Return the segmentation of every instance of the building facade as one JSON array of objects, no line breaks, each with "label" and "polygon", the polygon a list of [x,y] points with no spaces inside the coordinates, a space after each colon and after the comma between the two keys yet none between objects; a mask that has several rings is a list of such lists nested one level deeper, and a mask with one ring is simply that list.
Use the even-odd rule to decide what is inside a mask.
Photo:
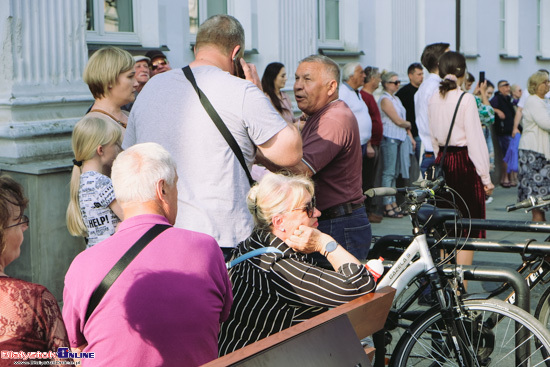
[{"label": "building facade", "polygon": [[288,76],[287,89],[292,90],[294,72],[300,59],[312,54],[323,53],[342,65],[351,61],[398,72],[405,82],[408,64],[419,61],[423,47],[429,43],[446,42],[467,56],[469,70],[476,76],[482,69],[493,83],[503,78],[525,87],[528,75],[541,68],[550,69],[550,23],[542,21],[550,18],[550,0],[394,0],[48,0],[7,0],[0,3],[1,60],[0,79],[0,170],[11,175],[24,185],[30,200],[28,214],[31,220],[20,258],[8,267],[8,274],[46,285],[59,299],[62,293],[63,277],[74,256],[85,248],[83,240],[69,236],[65,224],[65,210],[68,202],[71,161],[70,135],[74,126],[94,100],[81,78],[89,55],[103,45],[117,45],[136,55],[160,48],[165,52],[173,68],[185,66],[193,59],[193,48],[197,28],[208,16],[219,13],[231,14],[241,21],[246,33],[245,59],[256,64],[261,77],[266,65],[274,61],[285,63]]}]

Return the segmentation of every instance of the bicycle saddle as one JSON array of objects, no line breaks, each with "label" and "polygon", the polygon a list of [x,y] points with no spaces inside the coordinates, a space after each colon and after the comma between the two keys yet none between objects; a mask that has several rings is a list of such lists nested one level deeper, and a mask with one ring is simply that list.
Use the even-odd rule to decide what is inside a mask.
[{"label": "bicycle saddle", "polygon": [[423,225],[426,230],[433,228],[442,228],[445,221],[450,220],[454,220],[458,217],[458,213],[455,209],[439,208],[429,204],[425,204],[421,206],[418,212],[418,216],[417,217],[420,224]]}]

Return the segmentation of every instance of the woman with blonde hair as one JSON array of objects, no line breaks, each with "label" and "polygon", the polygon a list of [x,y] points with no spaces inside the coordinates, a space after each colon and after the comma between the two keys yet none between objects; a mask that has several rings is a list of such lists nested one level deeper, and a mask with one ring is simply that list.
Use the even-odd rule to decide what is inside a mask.
[{"label": "woman with blonde hair", "polygon": [[122,131],[118,126],[107,120],[94,117],[86,116],[76,124],[72,136],[72,146],[75,157],[70,186],[70,200],[66,216],[68,231],[74,236],[81,236],[86,238],[87,248],[91,247],[114,233],[118,224],[123,218],[122,211],[115,198],[112,183],[110,177],[113,161],[121,150]]},{"label": "woman with blonde hair", "polygon": [[101,118],[115,122],[125,130],[128,120],[128,113],[122,110],[121,107],[135,100],[135,91],[139,84],[135,78],[134,66],[135,62],[130,53],[117,47],[110,46],[99,49],[90,57],[84,71],[83,78],[84,82],[88,85],[95,101],[87,115]]},{"label": "woman with blonde hair", "polygon": [[[314,186],[313,181],[307,177],[267,173],[258,184],[251,188],[247,200],[248,207],[254,219],[255,229],[249,238],[237,245],[234,258],[255,250],[261,253],[240,262],[231,268],[229,273],[233,288],[234,302],[229,319],[222,324],[219,339],[219,354],[224,355],[319,314],[374,290],[376,283],[365,266],[332,238],[316,229],[321,212],[315,208]],[[333,271],[319,267],[305,254],[320,252],[333,266]]]},{"label": "woman with blonde hair", "polygon": [[[545,96],[550,91],[549,73],[542,71],[538,71],[528,78],[528,89],[529,95],[526,100],[523,109],[523,131],[519,142],[518,181],[518,200],[523,200],[530,196],[540,196],[549,194],[550,182],[550,114]],[[532,214],[532,221],[546,221],[545,212],[541,209],[533,209]]]}]

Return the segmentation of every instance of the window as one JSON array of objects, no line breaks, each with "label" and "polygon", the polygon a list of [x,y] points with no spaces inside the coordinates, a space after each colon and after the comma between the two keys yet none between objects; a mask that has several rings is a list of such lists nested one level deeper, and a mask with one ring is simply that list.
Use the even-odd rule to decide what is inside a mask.
[{"label": "window", "polygon": [[189,8],[189,13],[190,35],[196,36],[199,25],[211,16],[218,14],[228,14],[228,9],[227,0],[188,0]]},{"label": "window", "polygon": [[139,39],[135,25],[134,2],[137,0],[87,0],[86,16],[87,28],[87,42],[118,43],[138,43]]},{"label": "window", "polygon": [[317,28],[319,46],[332,47],[343,47],[342,36],[341,23],[340,19],[341,15],[341,5],[339,0],[317,0],[317,17],[318,21]]},{"label": "window", "polygon": [[550,14],[550,0],[537,0],[537,38],[538,58],[541,59],[546,60],[550,59],[550,25],[546,20],[544,16]]},{"label": "window", "polygon": [[500,56],[503,58],[519,58],[519,0],[500,0],[499,19],[499,23],[500,39],[499,43],[500,49]]}]

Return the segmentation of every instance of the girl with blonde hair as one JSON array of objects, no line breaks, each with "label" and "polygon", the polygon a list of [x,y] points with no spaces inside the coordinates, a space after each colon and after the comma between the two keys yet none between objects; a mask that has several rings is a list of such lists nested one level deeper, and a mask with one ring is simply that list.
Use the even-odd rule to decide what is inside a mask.
[{"label": "girl with blonde hair", "polygon": [[72,146],[75,157],[70,186],[70,200],[66,216],[68,231],[74,236],[81,236],[86,238],[87,248],[93,246],[114,233],[119,222],[123,219],[122,211],[115,198],[112,183],[110,177],[113,161],[121,150],[122,134],[121,128],[109,121],[99,118],[86,116],[76,124],[72,136]]}]

